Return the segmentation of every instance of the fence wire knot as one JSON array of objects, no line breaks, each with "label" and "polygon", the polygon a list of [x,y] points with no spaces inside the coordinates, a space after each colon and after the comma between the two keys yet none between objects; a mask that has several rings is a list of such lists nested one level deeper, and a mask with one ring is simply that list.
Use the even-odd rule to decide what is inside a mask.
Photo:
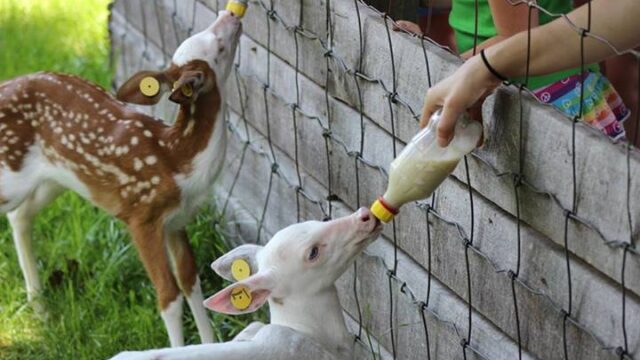
[{"label": "fence wire knot", "polygon": [[388,95],[390,100],[393,104],[397,104],[398,102],[398,94],[395,90],[394,92],[390,92]]},{"label": "fence wire knot", "polygon": [[406,286],[407,286],[406,282],[403,282],[400,288],[400,292],[404,294],[406,293],[405,290]]},{"label": "fence wire knot", "polygon": [[418,304],[422,312],[423,311],[424,311],[428,309],[428,307],[427,303],[423,301],[419,301]]},{"label": "fence wire knot", "polygon": [[513,177],[514,186],[516,187],[520,187],[523,183],[524,179],[524,175],[520,174],[515,174]]},{"label": "fence wire knot", "polygon": [[359,151],[355,150],[354,151],[350,151],[346,154],[350,157],[355,158],[360,158],[361,154]]},{"label": "fence wire knot", "polygon": [[623,347],[619,346],[620,347],[616,347],[615,351],[616,355],[620,356],[621,359],[625,358],[626,355],[628,355],[628,353]]}]

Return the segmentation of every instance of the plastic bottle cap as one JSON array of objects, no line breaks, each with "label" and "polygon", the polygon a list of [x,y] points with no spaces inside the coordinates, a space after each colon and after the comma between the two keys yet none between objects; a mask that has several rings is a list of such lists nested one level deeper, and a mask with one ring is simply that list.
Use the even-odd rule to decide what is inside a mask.
[{"label": "plastic bottle cap", "polygon": [[160,85],[159,81],[155,78],[151,76],[147,76],[142,79],[139,84],[139,88],[143,95],[148,97],[152,97],[158,94],[160,89]]},{"label": "plastic bottle cap", "polygon": [[252,301],[252,297],[249,289],[245,286],[238,286],[231,290],[230,297],[230,301],[234,308],[239,310],[243,310],[247,309],[250,305]]},{"label": "plastic bottle cap", "polygon": [[226,7],[226,10],[232,13],[236,16],[240,18],[243,17],[246,11],[247,7],[245,4],[231,0],[232,1],[229,1]]},{"label": "plastic bottle cap", "polygon": [[243,259],[237,259],[232,262],[231,271],[233,278],[237,281],[243,280],[251,275],[251,271],[249,263]]},{"label": "plastic bottle cap", "polygon": [[393,218],[398,212],[398,211],[385,204],[383,199],[381,197],[372,204],[370,209],[374,216],[384,223],[390,222]]}]

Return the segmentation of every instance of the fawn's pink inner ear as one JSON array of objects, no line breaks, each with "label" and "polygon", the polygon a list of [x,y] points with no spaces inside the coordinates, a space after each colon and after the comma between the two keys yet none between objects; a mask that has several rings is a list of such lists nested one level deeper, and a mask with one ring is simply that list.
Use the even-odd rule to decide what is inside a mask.
[{"label": "fawn's pink inner ear", "polygon": [[203,304],[207,308],[214,311],[222,313],[229,313],[235,310],[231,304],[229,298],[231,290],[229,287],[222,290],[210,297],[205,300]]},{"label": "fawn's pink inner ear", "polygon": [[221,313],[233,315],[248,313],[255,311],[263,305],[267,301],[270,291],[268,290],[256,290],[251,292],[251,297],[252,299],[250,305],[245,309],[237,309],[231,302],[231,291],[236,288],[239,284],[233,284],[206,299],[203,303],[206,308]]},{"label": "fawn's pink inner ear", "polygon": [[268,298],[271,293],[271,291],[267,290],[257,290],[252,292],[252,297],[253,297],[251,305],[248,310],[252,311],[251,312],[255,311],[265,304]]}]

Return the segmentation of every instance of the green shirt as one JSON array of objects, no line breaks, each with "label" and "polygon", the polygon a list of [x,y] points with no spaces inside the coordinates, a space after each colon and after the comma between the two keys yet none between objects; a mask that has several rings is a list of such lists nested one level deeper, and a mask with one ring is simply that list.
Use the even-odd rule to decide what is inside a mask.
[{"label": "green shirt", "polygon": [[[453,0],[451,12],[449,16],[449,23],[454,30],[458,51],[462,53],[474,48],[475,19],[475,0]],[[478,27],[477,32],[478,34],[477,45],[498,34],[493,22],[491,9],[488,0],[477,0],[478,4]],[[580,68],[574,68],[542,76],[533,76],[529,78],[528,87],[534,90],[580,72]],[[572,10],[572,0],[538,0],[539,5],[550,12],[556,14],[566,14]],[[555,20],[555,17],[552,17],[539,10],[539,26]],[[597,72],[599,69],[597,64],[592,64],[587,68]],[[523,83],[525,78],[512,79],[514,82]]]}]

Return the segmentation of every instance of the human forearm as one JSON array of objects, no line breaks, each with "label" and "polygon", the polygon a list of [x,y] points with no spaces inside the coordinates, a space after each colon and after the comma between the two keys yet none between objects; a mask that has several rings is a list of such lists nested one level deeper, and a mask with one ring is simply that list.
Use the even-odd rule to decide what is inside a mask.
[{"label": "human forearm", "polygon": [[482,50],[494,45],[506,39],[507,37],[499,35],[490,38],[486,40],[478,45],[477,46],[474,54],[474,49],[471,49],[461,54],[460,55],[461,58],[465,60],[469,59],[469,58],[478,53]]},{"label": "human forearm", "polygon": [[[431,115],[439,108],[444,109],[437,131],[438,144],[446,147],[452,136],[456,121],[461,114],[493,91],[500,83],[499,79],[490,72],[479,55],[469,59],[453,74],[432,87],[427,93],[421,119],[421,126],[425,126]],[[583,59],[585,63],[596,62],[612,54],[613,50],[599,41],[590,37],[584,38],[584,58],[582,59],[580,48],[580,37],[562,18],[535,29],[531,31],[530,75],[539,75],[577,66]],[[603,0],[592,0],[591,32],[608,40],[619,50],[631,48],[640,43],[640,7],[635,0],[618,0],[614,2]],[[489,64],[503,76],[511,78],[525,75],[527,60],[527,33],[523,32],[485,50]],[[588,19],[588,8],[584,6],[568,15],[577,27],[587,27]]]},{"label": "human forearm", "polygon": [[[531,31],[531,44],[529,72],[531,76],[546,74],[580,65],[581,61],[580,45],[580,34],[568,25],[566,19],[561,18]],[[626,49],[637,45],[640,41],[640,24],[637,20],[640,16],[640,6],[636,0],[619,0],[615,2],[608,2],[604,0],[593,0],[592,5],[591,33],[608,40],[618,49]],[[527,32],[525,31],[487,49],[485,52],[492,66],[507,78],[525,76],[527,59]],[[584,64],[600,61],[615,52],[606,44],[588,35],[584,40]],[[588,6],[584,5],[567,16],[578,28],[586,28],[588,24]]]}]

